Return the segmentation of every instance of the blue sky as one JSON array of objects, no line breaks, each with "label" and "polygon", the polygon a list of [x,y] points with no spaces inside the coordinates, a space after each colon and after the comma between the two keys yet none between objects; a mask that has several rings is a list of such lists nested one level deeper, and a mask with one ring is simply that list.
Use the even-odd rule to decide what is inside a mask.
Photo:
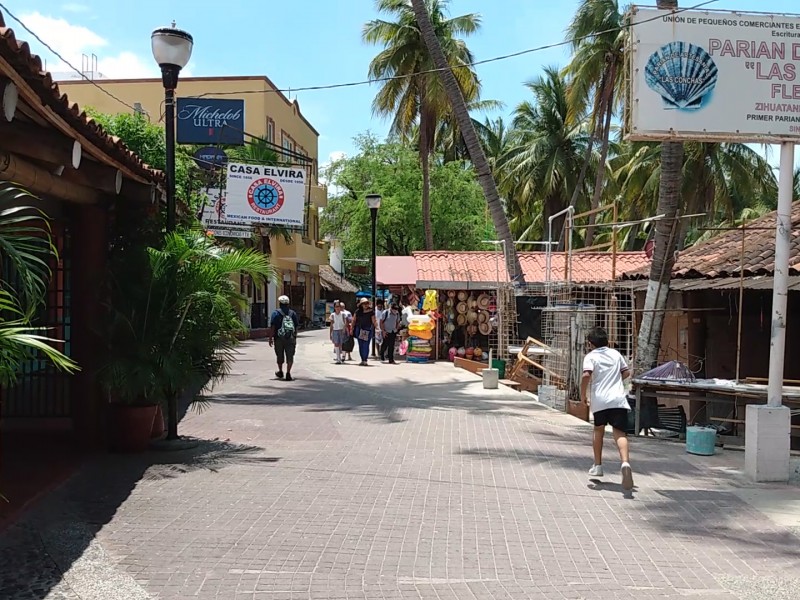
[{"label": "blue sky", "polygon": [[[282,89],[366,80],[368,63],[378,49],[361,43],[362,24],[376,16],[373,0],[294,0],[290,2],[247,0],[138,0],[135,4],[113,0],[0,0],[25,23],[73,64],[80,68],[82,53],[98,55],[100,72],[113,77],[154,76],[157,72],[150,51],[150,31],[175,19],[178,26],[190,32],[195,38],[194,54],[187,73],[197,76],[240,75],[266,75]],[[469,39],[469,45],[478,60],[561,41],[579,0],[450,0],[451,14],[478,12],[484,21],[481,31]],[[372,115],[371,104],[377,86],[366,86],[294,93],[304,113],[320,132],[320,160],[342,152],[353,153],[352,137],[367,130],[384,135],[388,124]],[[477,67],[483,84],[483,98],[505,102],[504,115],[527,96],[523,83],[538,75],[544,65],[563,65],[567,59],[566,48],[557,48]],[[719,0],[710,8],[783,12],[800,12],[797,0]],[[17,37],[31,41],[33,48],[45,58],[50,71],[65,72],[68,68],[21,30]],[[20,29],[12,19],[6,18],[10,26]],[[683,0],[684,7],[700,1]]]}]

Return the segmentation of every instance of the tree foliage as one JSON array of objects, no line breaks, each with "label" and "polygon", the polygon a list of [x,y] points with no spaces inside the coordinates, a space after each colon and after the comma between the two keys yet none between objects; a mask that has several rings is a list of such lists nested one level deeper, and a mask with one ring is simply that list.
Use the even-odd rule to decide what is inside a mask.
[{"label": "tree foliage", "polygon": [[[365,200],[366,193],[381,193],[382,202],[379,212],[377,232],[378,254],[405,255],[425,247],[420,202],[422,183],[422,170],[415,151],[394,138],[383,143],[369,133],[356,137],[357,155],[332,162],[326,173],[332,194],[321,221],[323,233],[343,241],[346,258],[368,258],[371,254],[371,218]],[[431,210],[435,247],[439,249],[468,250],[482,248],[481,241],[495,238],[486,214],[486,205],[472,169],[460,161],[436,161],[431,168]]]}]

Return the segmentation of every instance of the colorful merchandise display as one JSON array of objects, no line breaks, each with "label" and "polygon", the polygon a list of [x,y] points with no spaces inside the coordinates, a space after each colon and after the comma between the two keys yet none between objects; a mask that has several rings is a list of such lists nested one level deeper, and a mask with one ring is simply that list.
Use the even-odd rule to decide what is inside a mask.
[{"label": "colorful merchandise display", "polygon": [[409,318],[408,332],[409,330],[408,347],[406,355],[408,362],[419,363],[428,362],[431,358],[433,351],[433,337],[436,324],[434,320],[428,315],[414,315]]}]

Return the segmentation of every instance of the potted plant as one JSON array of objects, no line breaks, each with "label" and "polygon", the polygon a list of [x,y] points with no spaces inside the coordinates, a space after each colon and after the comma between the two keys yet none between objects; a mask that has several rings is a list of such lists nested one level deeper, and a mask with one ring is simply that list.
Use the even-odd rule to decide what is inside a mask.
[{"label": "potted plant", "polygon": [[[160,248],[146,248],[146,268],[135,280],[115,274],[115,300],[109,321],[109,360],[103,376],[103,382],[121,421],[115,425],[130,430],[137,424],[136,450],[147,446],[159,403],[168,407],[168,439],[177,439],[178,398],[188,390],[198,391],[208,383],[217,381],[228,373],[234,359],[233,348],[237,342],[236,335],[244,328],[238,311],[247,301],[236,290],[233,275],[245,274],[260,282],[276,276],[266,256],[252,249],[239,249],[223,246],[197,228],[166,234]],[[122,415],[135,406],[142,418]],[[133,432],[129,431],[131,438],[121,437],[133,445]],[[113,437],[120,439],[120,431],[116,431]]]}]

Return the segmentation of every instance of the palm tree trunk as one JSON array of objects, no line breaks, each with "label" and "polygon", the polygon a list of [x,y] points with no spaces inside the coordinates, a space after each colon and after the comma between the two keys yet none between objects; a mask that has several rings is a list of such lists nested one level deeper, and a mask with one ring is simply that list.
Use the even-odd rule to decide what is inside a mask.
[{"label": "palm tree trunk", "polygon": [[431,215],[430,192],[430,145],[431,141],[429,136],[430,118],[426,110],[422,109],[420,113],[419,148],[419,154],[422,173],[422,214],[425,244],[426,250],[430,251],[435,250],[433,236]]},{"label": "palm tree trunk", "polygon": [[[663,142],[661,148],[661,169],[658,206],[656,213],[665,217],[656,223],[655,245],[643,314],[637,342],[635,372],[639,373],[653,367],[658,359],[664,318],[680,228],[678,218],[681,200],[681,181],[684,153],[683,142]],[[659,9],[674,9],[678,7],[678,0],[658,0],[657,5]]]},{"label": "palm tree trunk", "polygon": [[461,90],[447,62],[431,23],[425,4],[425,0],[412,0],[416,20],[423,38],[441,78],[469,154],[476,171],[478,180],[482,188],[499,239],[505,243],[505,257],[509,275],[524,284],[524,276],[505,212],[485,154],[478,138]]},{"label": "palm tree trunk", "polygon": [[[601,141],[601,148],[596,177],[593,196],[591,203],[591,209],[593,210],[599,207],[605,179],[606,167],[610,138],[610,129],[613,112],[614,90],[614,86],[616,78],[616,65],[612,62],[608,74],[606,84],[606,89],[602,91],[604,96],[603,103],[605,110]],[[597,214],[595,213],[589,216],[588,225],[585,242],[586,247],[593,244]]]}]

